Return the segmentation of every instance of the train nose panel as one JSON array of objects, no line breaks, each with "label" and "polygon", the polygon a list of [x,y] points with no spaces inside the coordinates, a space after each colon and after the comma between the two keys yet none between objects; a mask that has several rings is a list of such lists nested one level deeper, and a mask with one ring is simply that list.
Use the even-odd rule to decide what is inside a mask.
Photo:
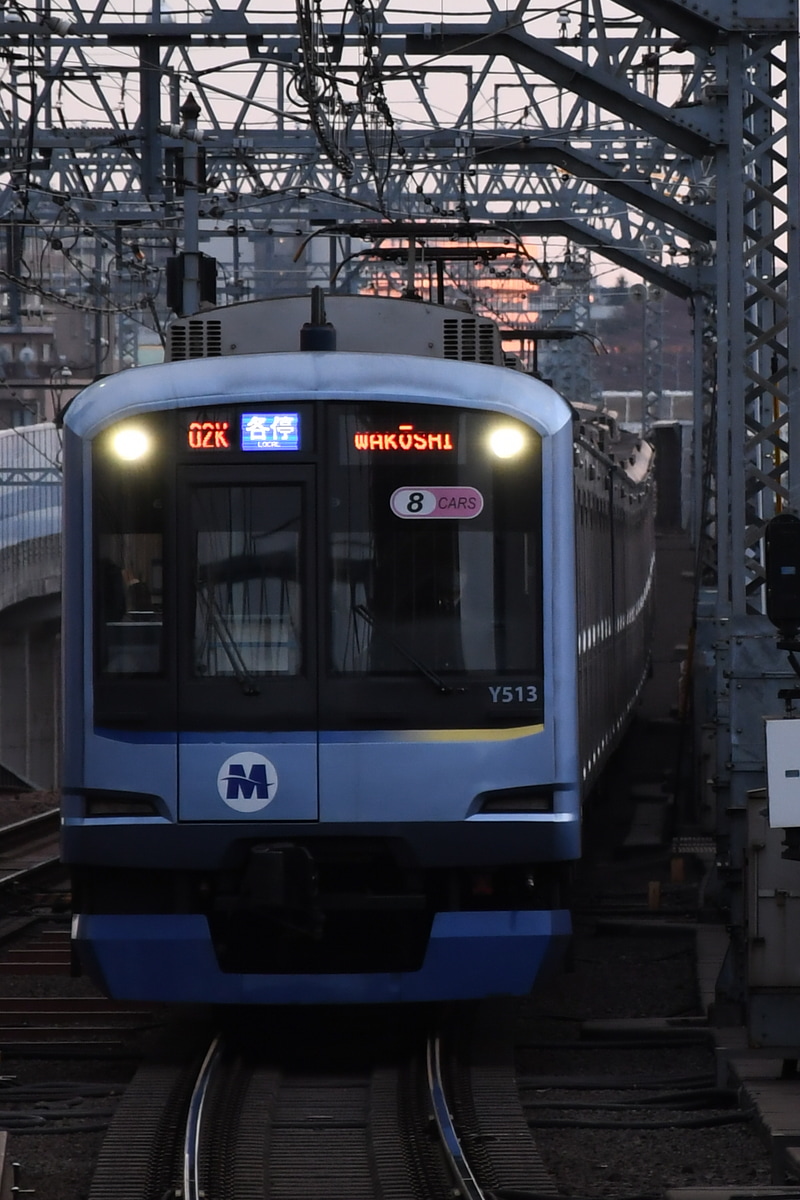
[{"label": "train nose panel", "polygon": [[318,817],[317,738],[300,735],[295,739],[282,741],[261,739],[212,741],[208,735],[186,735],[180,737],[178,756],[179,799],[178,816],[179,821],[254,821],[316,821]]}]

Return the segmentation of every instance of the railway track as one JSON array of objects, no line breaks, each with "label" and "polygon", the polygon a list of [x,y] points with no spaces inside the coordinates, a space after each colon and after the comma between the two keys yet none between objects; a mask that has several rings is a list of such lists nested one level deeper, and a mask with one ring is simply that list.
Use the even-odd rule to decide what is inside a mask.
[{"label": "railway track", "polygon": [[14,884],[28,883],[44,872],[56,869],[59,865],[59,838],[60,816],[58,809],[53,809],[0,828],[0,889],[6,889]]},{"label": "railway track", "polygon": [[68,975],[70,971],[70,945],[68,915],[65,910],[69,902],[68,881],[59,857],[60,810],[54,808],[0,828],[0,977],[11,975]]},{"label": "railway track", "polygon": [[[408,1028],[408,1009],[382,1021],[384,1044],[358,1009],[330,1025],[328,1041],[314,1035],[322,1015],[306,1013],[283,1030],[276,1011],[252,1015],[269,1033],[237,1030],[238,1013],[214,1045],[205,1013],[200,1032],[184,1036],[185,1012],[172,1024],[170,1052],[145,1060],[160,1023],[171,1016],[85,994],[85,981],[68,980],[68,916],[28,914],[29,904],[49,910],[48,885],[34,874],[31,887],[9,868],[7,918],[0,926],[16,942],[9,950],[0,944],[0,976],[16,974],[8,1000],[0,1004],[0,1055],[11,1070],[38,1081],[46,1059],[69,1065],[80,1105],[63,1112],[48,1094],[45,1129],[33,1149],[34,1130],[11,1124],[11,1152],[4,1168],[0,1136],[0,1197],[13,1186],[59,1200],[79,1194],[94,1200],[174,1200],[184,1198],[302,1200],[386,1200],[448,1197],[594,1195],[605,1176],[648,1180],[626,1191],[657,1195],[662,1181],[683,1178],[677,1166],[631,1167],[626,1156],[660,1161],[662,1138],[685,1160],[686,1138],[712,1138],[749,1130],[747,1114],[737,1115],[732,1098],[713,1092],[713,1074],[674,1075],[674,1060],[690,1053],[692,1067],[710,1053],[699,1030],[669,1037],[670,1047],[658,1051],[634,1024],[630,1040],[589,1038],[595,982],[577,1017],[557,1004],[557,1043],[528,1046],[520,1024],[497,1004],[463,1021],[460,1009],[441,1011],[436,1029]],[[612,962],[615,992],[625,992],[620,976],[627,960],[614,943],[601,950],[584,941],[584,955],[593,968]],[[663,952],[653,948],[654,913],[647,912],[647,957],[631,985],[637,997]],[[28,847],[15,829],[16,872],[54,857]],[[54,977],[32,983],[33,996],[19,989],[24,974]],[[12,1115],[26,1103],[7,1090],[4,1104]],[[47,821],[19,822],[39,839]],[[542,1166],[532,1138],[536,1138],[559,1185]],[[96,1079],[110,1080],[107,1097],[91,1091]],[[665,982],[658,974],[656,1010],[662,1012]],[[757,1150],[752,1141],[740,1154],[749,1168]],[[678,1012],[691,1000],[682,990],[672,1002]],[[580,1163],[598,1163],[599,1184]],[[563,1036],[579,1024],[583,1035],[573,1042]],[[21,1158],[23,1175],[4,1182]],[[58,1177],[65,1166],[72,1172],[70,1187]],[[53,847],[56,836],[55,814],[48,814]],[[595,936],[612,925],[604,913]],[[392,1020],[401,1028],[394,1038],[386,1031]],[[647,905],[647,888],[636,893]],[[74,983],[82,994],[66,995]]]},{"label": "railway track", "polygon": [[[53,994],[46,984],[31,986],[32,995],[23,993],[13,986],[9,995],[3,989],[3,981],[13,976],[17,981],[34,977],[48,977],[55,980],[70,976],[70,915],[64,909],[70,896],[63,890],[64,876],[59,857],[59,809],[52,809],[0,828],[0,897],[6,897],[6,911],[13,910],[10,915],[0,916],[0,1056],[30,1055],[39,1047],[53,1053],[76,1048],[81,1042],[99,1053],[103,1048],[120,1050],[151,1016],[152,1006],[115,1004],[98,993],[78,995]],[[54,880],[56,885],[54,893],[48,889]]]},{"label": "railway track", "polygon": [[[675,934],[654,939],[651,913],[638,950],[605,918],[581,944],[577,967],[592,983],[572,1001],[572,983],[513,1016],[497,1003],[463,1021],[461,1008],[439,1012],[436,1030],[409,1025],[409,1009],[382,1018],[383,1044],[360,1008],[328,1021],[328,1040],[315,1035],[322,1013],[289,1019],[277,1010],[252,1014],[257,1033],[236,1027],[247,1019],[240,1011],[233,1016],[201,1073],[212,1040],[207,1011],[195,1018],[111,1003],[87,993],[85,981],[65,979],[69,918],[25,916],[24,909],[47,901],[46,887],[15,882],[7,890],[17,917],[0,923],[26,944],[0,953],[0,975],[16,975],[0,1008],[0,1056],[22,1082],[38,1085],[49,1058],[59,1080],[67,1061],[73,1085],[68,1116],[48,1095],[44,1138],[13,1123],[5,1179],[20,1160],[23,1175],[4,1184],[0,1135],[0,1197],[13,1186],[58,1200],[80,1195],[96,1200],[173,1200],[201,1193],[216,1200],[338,1199],[363,1200],[499,1196],[607,1195],[608,1179],[630,1180],[626,1194],[657,1195],[665,1181],[683,1179],[687,1139],[704,1139],[696,1160],[720,1162],[712,1179],[725,1181],[731,1151],[741,1177],[750,1180],[759,1151],[750,1123],[730,1108],[716,1111],[726,1097],[711,1093],[715,1064],[702,1030],[669,1037],[670,1046],[654,1049],[647,1022],[622,1042],[601,1021],[610,1012],[664,1012],[665,994],[675,1012],[692,1011],[692,974],[677,988]],[[162,1021],[171,1025],[169,1052],[149,1057]],[[13,1113],[26,1102],[6,1091],[4,1106]],[[535,1137],[555,1178],[543,1168],[531,1137]],[[31,982],[31,992],[24,991],[24,974],[53,976]],[[92,1092],[97,1080],[108,1081],[107,1097]],[[628,1011],[625,991],[630,988],[636,1007]],[[603,982],[613,977],[613,1004]],[[706,1149],[723,1136],[725,1150]],[[598,1001],[599,1027],[589,1019]],[[757,1178],[769,1178],[769,1159]],[[675,1073],[687,1054],[686,1074]]]},{"label": "railway track", "polygon": [[216,1200],[292,1200],[388,1200],[393,1197],[452,1200],[454,1194],[477,1200],[498,1189],[533,1188],[540,1194],[557,1194],[539,1159],[525,1123],[510,1063],[487,1040],[487,1030],[447,1021],[448,1036],[420,1029],[398,1040],[389,1018],[382,1047],[377,1030],[342,1033],[342,1016],[336,1016],[328,1029],[329,1043],[283,1051],[279,1035],[270,1049],[226,1031],[186,1050],[179,1061],[169,1057],[142,1068],[125,1093],[97,1164],[89,1200],[153,1200],[180,1196],[185,1200],[214,1196]]}]

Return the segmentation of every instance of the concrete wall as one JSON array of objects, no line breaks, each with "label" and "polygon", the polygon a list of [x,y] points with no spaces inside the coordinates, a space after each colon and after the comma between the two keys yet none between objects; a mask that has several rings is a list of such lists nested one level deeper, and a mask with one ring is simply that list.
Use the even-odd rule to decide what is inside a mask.
[{"label": "concrete wall", "polygon": [[61,528],[60,448],[58,431],[49,423],[0,432],[0,766],[39,789],[51,790],[59,784],[61,745],[60,612],[61,570]]},{"label": "concrete wall", "polygon": [[50,790],[59,785],[61,746],[60,613],[60,597],[53,596],[21,603],[0,613],[0,763],[37,789]]}]

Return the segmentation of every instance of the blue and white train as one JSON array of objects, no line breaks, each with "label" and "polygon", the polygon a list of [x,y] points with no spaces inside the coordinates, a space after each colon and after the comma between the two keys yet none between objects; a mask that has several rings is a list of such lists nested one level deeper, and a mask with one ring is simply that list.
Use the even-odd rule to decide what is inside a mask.
[{"label": "blue and white train", "polygon": [[64,616],[65,748],[62,851],[73,877],[75,963],[111,996],[128,1000],[244,1004],[425,1001],[527,993],[570,938],[569,880],[581,848],[581,804],[620,735],[645,677],[653,592],[653,497],[649,448],[591,409],[577,412],[545,384],[506,364],[496,326],[457,309],[404,300],[330,295],[325,322],[308,322],[308,298],[284,298],[213,309],[172,324],[167,362],[101,379],[75,397],[64,417]]}]

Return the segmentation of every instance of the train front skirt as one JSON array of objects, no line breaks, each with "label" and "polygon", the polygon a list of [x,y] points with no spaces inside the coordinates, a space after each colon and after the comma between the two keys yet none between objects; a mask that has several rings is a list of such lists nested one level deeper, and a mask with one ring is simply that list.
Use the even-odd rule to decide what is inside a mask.
[{"label": "train front skirt", "polygon": [[73,919],[72,948],[84,973],[113,998],[132,1001],[151,1000],[156,989],[160,1000],[169,1003],[255,1004],[310,1004],[422,1002],[452,999],[475,999],[495,995],[527,995],[540,977],[561,965],[571,933],[571,917],[567,910],[448,912],[435,915],[424,963],[419,971],[352,974],[343,973],[286,975],[225,973],[218,966],[205,916],[198,914],[132,915],[79,915]]}]

